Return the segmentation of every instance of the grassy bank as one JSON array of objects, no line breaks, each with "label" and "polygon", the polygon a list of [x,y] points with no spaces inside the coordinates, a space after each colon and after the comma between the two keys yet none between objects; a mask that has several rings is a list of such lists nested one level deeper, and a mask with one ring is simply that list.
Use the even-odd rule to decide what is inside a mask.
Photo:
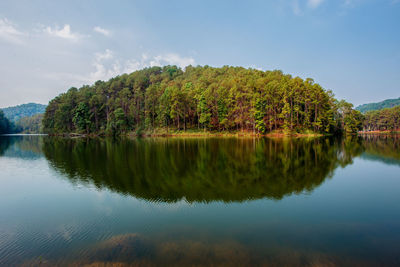
[{"label": "grassy bank", "polygon": [[146,131],[139,133],[132,132],[125,134],[132,137],[140,136],[147,137],[271,137],[275,138],[296,137],[319,137],[324,135],[310,131],[302,132],[297,132],[273,131],[266,134],[262,134],[252,131],[215,131],[193,130],[182,131],[180,130],[173,130],[164,128],[160,128],[149,131]]},{"label": "grassy bank", "polygon": [[370,131],[361,131],[357,133],[364,135],[373,134],[400,134],[400,129],[396,129],[398,130],[391,130],[393,131],[386,130]]},{"label": "grassy bank", "polygon": [[[119,136],[134,137],[197,137],[201,138],[208,137],[259,137],[282,138],[301,138],[318,137],[325,136],[324,134],[318,133],[311,131],[297,132],[283,131],[273,131],[265,134],[261,134],[256,132],[250,131],[215,131],[193,130],[189,130],[185,131],[173,129],[161,128],[150,130],[123,133]],[[75,133],[49,134],[47,135],[51,136],[62,136],[71,138],[90,137],[99,137],[112,136],[101,131],[101,133],[89,133],[91,134]]]}]

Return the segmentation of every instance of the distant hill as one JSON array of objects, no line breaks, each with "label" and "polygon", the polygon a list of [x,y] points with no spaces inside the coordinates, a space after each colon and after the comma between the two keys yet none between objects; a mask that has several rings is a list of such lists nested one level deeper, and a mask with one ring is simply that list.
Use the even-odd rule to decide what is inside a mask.
[{"label": "distant hill", "polygon": [[374,103],[370,103],[361,105],[355,108],[358,110],[363,113],[374,110],[380,110],[385,108],[389,108],[400,105],[400,98],[396,98],[398,99],[388,99],[380,102]]},{"label": "distant hill", "polygon": [[15,124],[16,125],[15,130],[22,133],[29,134],[37,134],[42,132],[41,126],[42,126],[43,113],[42,113],[27,117],[24,117],[18,120]]},{"label": "distant hill", "polygon": [[27,103],[29,104],[24,104],[16,106],[4,108],[2,109],[5,117],[10,120],[10,121],[15,123],[16,122],[20,119],[24,117],[30,117],[37,114],[41,114],[45,113],[46,105],[39,104],[35,103]]}]

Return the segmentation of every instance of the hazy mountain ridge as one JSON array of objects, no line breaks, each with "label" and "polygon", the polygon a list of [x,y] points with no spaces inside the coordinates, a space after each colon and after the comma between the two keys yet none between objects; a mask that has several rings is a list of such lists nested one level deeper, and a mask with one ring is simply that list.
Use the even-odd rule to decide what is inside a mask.
[{"label": "hazy mountain ridge", "polygon": [[10,121],[15,123],[16,122],[20,119],[24,117],[30,117],[37,114],[41,114],[45,112],[47,105],[40,104],[34,103],[26,103],[28,104],[23,104],[15,106],[4,108],[2,108],[5,117],[10,120]]},{"label": "hazy mountain ridge", "polygon": [[41,123],[43,115],[46,109],[47,105],[40,104],[34,103],[29,103],[0,109],[0,134],[21,133],[41,133]]},{"label": "hazy mountain ridge", "polygon": [[383,101],[379,102],[369,103],[360,105],[356,107],[356,111],[357,110],[361,112],[364,113],[368,111],[377,110],[394,107],[400,105],[400,97],[396,99],[387,99]]}]

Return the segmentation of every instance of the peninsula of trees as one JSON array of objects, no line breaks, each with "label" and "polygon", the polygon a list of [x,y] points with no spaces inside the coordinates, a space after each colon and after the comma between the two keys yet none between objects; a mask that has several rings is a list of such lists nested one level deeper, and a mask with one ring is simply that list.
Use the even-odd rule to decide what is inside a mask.
[{"label": "peninsula of trees", "polygon": [[325,90],[311,79],[304,80],[278,71],[266,71],[226,66],[219,68],[204,66],[188,66],[183,70],[175,66],[152,67],[115,77],[106,82],[98,81],[93,85],[79,88],[72,88],[50,101],[43,118],[43,125],[45,133],[56,134],[73,133],[96,134],[153,133],[181,131],[213,131],[248,132],[262,134],[278,131],[292,133],[312,132],[317,133],[329,133],[356,132],[362,128],[362,113],[353,109],[352,105],[343,101],[337,101],[331,91]]},{"label": "peninsula of trees", "polygon": [[400,131],[400,106],[394,106],[396,107],[382,109],[380,110],[369,111],[365,113],[364,126],[364,131]]}]

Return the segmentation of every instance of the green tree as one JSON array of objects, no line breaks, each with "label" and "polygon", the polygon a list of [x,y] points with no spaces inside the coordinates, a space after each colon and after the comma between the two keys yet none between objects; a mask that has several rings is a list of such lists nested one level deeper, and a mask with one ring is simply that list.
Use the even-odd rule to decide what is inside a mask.
[{"label": "green tree", "polygon": [[[226,66],[219,68],[207,66],[187,67],[185,71],[175,66],[148,68],[115,77],[107,81],[97,81],[94,85],[71,89],[50,101],[43,118],[43,130],[48,133],[67,133],[76,131],[99,134],[106,132],[119,134],[131,131],[145,130],[156,131],[160,128],[175,129],[201,129],[215,131],[243,131],[265,133],[273,131],[298,132],[309,131],[324,133],[356,132],[363,120],[362,116],[353,110],[350,104],[335,99],[331,91],[325,90],[311,79],[303,79],[286,74],[279,70],[265,71]],[[394,129],[399,121],[394,112],[386,112],[366,116],[374,128]]]},{"label": "green tree", "polygon": [[77,106],[74,112],[73,123],[74,121],[75,127],[78,131],[83,132],[89,133],[89,128],[91,123],[90,119],[89,108],[87,104],[83,102],[80,102]]}]

